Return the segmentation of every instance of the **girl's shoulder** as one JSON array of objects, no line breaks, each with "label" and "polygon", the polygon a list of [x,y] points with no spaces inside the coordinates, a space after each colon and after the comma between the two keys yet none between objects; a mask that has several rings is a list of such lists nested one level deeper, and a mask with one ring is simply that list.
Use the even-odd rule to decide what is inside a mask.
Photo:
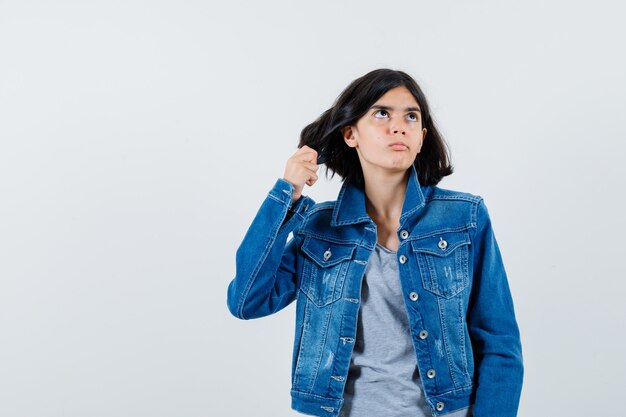
[{"label": "girl's shoulder", "polygon": [[482,196],[477,194],[464,191],[455,190],[431,185],[432,186],[423,187],[423,193],[425,197],[426,201],[433,200],[460,200],[478,204],[483,198]]}]

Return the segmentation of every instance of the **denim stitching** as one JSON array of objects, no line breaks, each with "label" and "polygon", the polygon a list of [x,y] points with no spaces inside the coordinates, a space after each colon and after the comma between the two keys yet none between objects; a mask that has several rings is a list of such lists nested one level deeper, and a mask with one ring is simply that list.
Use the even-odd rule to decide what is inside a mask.
[{"label": "denim stitching", "polygon": [[338,215],[338,209],[343,199],[343,196],[347,188],[346,186],[342,186],[339,192],[338,196],[334,205],[332,214],[331,219],[331,224],[336,222]]},{"label": "denim stitching", "polygon": [[286,203],[285,202],[285,201],[272,194],[268,194],[268,197],[282,204]]},{"label": "denim stitching", "polygon": [[469,239],[458,243],[449,249],[454,251],[453,255],[449,254],[447,258],[454,256],[454,260],[455,270],[452,276],[453,281],[452,285],[444,288],[439,285],[440,281],[437,268],[439,256],[434,255],[430,252],[416,249],[423,249],[413,247],[413,252],[416,256],[418,265],[425,264],[428,268],[428,274],[422,274],[422,281],[425,288],[435,294],[446,298],[450,298],[456,295],[465,289],[469,284],[469,270],[466,259],[468,258],[468,247],[471,242]]},{"label": "denim stitching", "polygon": [[458,334],[460,342],[459,344],[460,346],[462,362],[462,367],[463,365],[462,371],[464,374],[464,379],[469,380],[469,375],[467,361],[466,351],[465,346],[466,346],[465,341],[465,335],[464,326],[465,324],[463,320],[464,315],[463,314],[463,304],[461,299],[459,299],[458,308],[459,306],[458,313],[458,319],[459,321],[458,326],[459,334]]},{"label": "denim stitching", "polygon": [[308,397],[312,397],[317,398],[323,400],[327,400],[335,401],[340,400],[340,399],[319,395],[312,393],[307,392],[298,390],[292,388],[290,392]]},{"label": "denim stitching", "polygon": [[309,209],[309,214],[314,214],[320,211],[325,210],[330,210],[334,208],[335,204],[333,201],[325,201],[327,202],[322,202],[318,203]]},{"label": "denim stitching", "polygon": [[[320,267],[306,257],[303,267],[303,283],[300,287],[304,287],[303,291],[315,305],[321,308],[338,300],[341,296],[347,275],[349,263],[348,261],[343,261],[331,267]],[[331,271],[335,275],[331,279],[332,293],[325,291],[325,294],[317,294],[313,285],[320,273],[324,272],[323,270]]]},{"label": "denim stitching", "polygon": [[477,228],[477,221],[478,209],[481,203],[482,201],[483,203],[483,199],[482,197],[472,206],[472,210],[470,212],[470,219],[475,228],[476,226]]},{"label": "denim stitching", "polygon": [[445,396],[449,394],[456,394],[460,392],[466,391],[472,387],[473,385],[471,382],[469,385],[442,392],[441,392],[430,398],[433,399],[437,399]]},{"label": "denim stitching", "polygon": [[[266,244],[264,249],[243,291],[237,308],[238,314],[241,318],[244,318],[243,313],[243,307],[252,286],[260,270],[266,259],[271,247],[276,239],[282,223],[282,220],[274,222],[274,226],[270,234],[270,238]],[[284,219],[286,215],[287,207],[281,203],[282,207],[280,219]]]},{"label": "denim stitching", "polygon": [[326,308],[323,309],[329,311],[326,311],[324,325],[322,330],[323,338],[320,345],[320,353],[316,352],[316,356],[318,357],[317,363],[315,365],[315,375],[312,379],[312,383],[310,387],[309,386],[309,391],[312,391],[314,386],[317,381],[319,374],[320,366],[323,355],[324,348],[326,345],[328,333],[328,326],[334,305],[335,304],[331,304]]},{"label": "denim stitching", "polygon": [[[338,366],[337,361],[333,361],[333,366],[331,372],[331,378],[339,382],[344,382],[345,378],[340,375],[335,375]],[[341,384],[341,387],[332,387],[330,383],[327,388],[329,393],[334,395],[336,391],[343,392],[344,386],[346,384]],[[345,330],[345,321],[346,315],[342,313],[339,328],[339,334],[343,334]],[[337,341],[335,345],[335,352],[340,353],[340,340],[345,347],[346,342],[345,337],[340,337]],[[344,299],[348,301],[348,298]]]},{"label": "denim stitching", "polygon": [[449,300],[443,300],[439,297],[437,297],[437,301],[442,327],[442,337],[445,348],[446,354],[446,361],[448,365],[448,369],[450,373],[451,378],[455,387],[459,385],[455,375],[454,369],[452,361],[452,355],[448,333],[446,324],[446,320],[445,305],[442,309],[442,302],[447,304]]},{"label": "denim stitching", "polygon": [[[447,333],[446,317],[445,308],[442,308],[441,303],[446,301],[439,297],[435,297],[437,302],[440,319],[441,324],[442,328],[442,332],[441,336],[444,347],[446,354],[446,361],[448,364],[448,371],[451,371],[452,369],[450,365],[450,358],[451,354],[450,349],[450,344],[448,340]],[[457,385],[454,376],[453,372],[450,372],[451,377],[455,386]]]},{"label": "denim stitching", "polygon": [[470,202],[474,203],[480,200],[482,197],[478,196],[462,195],[451,195],[435,194],[430,196],[429,200],[456,200]]},{"label": "denim stitching", "polygon": [[305,339],[305,335],[308,334],[310,326],[309,322],[310,320],[310,312],[308,306],[309,302],[307,299],[304,310],[303,325],[298,355],[296,361],[296,366],[294,372],[294,376],[293,387],[297,386],[299,381],[299,374],[301,371],[302,362],[301,358],[302,352],[302,344]]},{"label": "denim stitching", "polygon": [[410,216],[415,212],[420,209],[426,205],[426,202],[423,198],[422,201],[420,205],[414,207],[408,211],[402,214],[400,218],[400,223],[402,223]]},{"label": "denim stitching", "polygon": [[[306,236],[303,244],[303,252],[313,259],[320,267],[332,266],[342,261],[346,260],[351,259],[353,255],[356,248],[349,244],[345,244],[325,239],[320,239],[314,236]],[[346,250],[346,254],[340,257],[340,259],[334,259],[329,266],[328,261],[325,261],[323,265],[319,262],[315,255],[308,252],[309,248],[310,239],[312,237],[324,242],[335,243],[346,247],[340,250]],[[304,249],[306,244],[306,250]]]},{"label": "denim stitching", "polygon": [[455,275],[460,279],[457,279],[457,283],[458,287],[455,291],[455,295],[463,291],[469,284],[469,274],[468,263],[467,263],[469,248],[467,247],[465,248],[459,247],[455,252],[455,265],[457,269]]},{"label": "denim stitching", "polygon": [[418,235],[411,235],[406,241],[411,241],[419,240],[430,237],[445,233],[461,232],[465,231],[469,229],[468,225],[462,225],[464,226],[453,227],[449,227],[435,230]]},{"label": "denim stitching", "polygon": [[339,226],[355,224],[363,222],[369,222],[371,217],[367,216],[363,216],[358,218],[343,221],[339,222],[335,222],[335,224]]},{"label": "denim stitching", "polygon": [[364,247],[369,248],[368,246],[362,244],[362,239],[356,240],[342,240],[327,236],[303,230],[298,233],[306,237],[311,237],[328,242],[347,245],[349,244],[353,244]]},{"label": "denim stitching", "polygon": [[[411,245],[413,246],[413,252],[418,252],[423,254],[427,254],[431,257],[435,259],[444,259],[449,258],[453,255],[449,254],[444,254],[438,249],[430,249],[422,247],[415,247],[415,245]],[[457,250],[462,249],[462,246],[466,246],[470,244],[469,237],[467,241],[458,242],[453,246],[449,246],[444,250],[447,252],[454,252]]]}]

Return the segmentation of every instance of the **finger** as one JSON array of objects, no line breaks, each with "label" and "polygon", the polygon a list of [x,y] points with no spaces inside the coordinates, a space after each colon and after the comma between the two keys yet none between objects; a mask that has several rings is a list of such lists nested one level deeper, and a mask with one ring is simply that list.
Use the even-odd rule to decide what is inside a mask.
[{"label": "finger", "polygon": [[303,164],[304,167],[309,170],[313,172],[317,172],[319,168],[319,165],[315,163],[305,161]]},{"label": "finger", "polygon": [[307,180],[307,184],[308,182],[310,186],[311,185],[317,181],[318,177],[316,174],[312,173]]},{"label": "finger", "polygon": [[317,159],[317,151],[305,145],[306,149],[304,147],[299,150],[296,154],[298,155],[298,159],[303,161],[312,162],[316,161]]}]

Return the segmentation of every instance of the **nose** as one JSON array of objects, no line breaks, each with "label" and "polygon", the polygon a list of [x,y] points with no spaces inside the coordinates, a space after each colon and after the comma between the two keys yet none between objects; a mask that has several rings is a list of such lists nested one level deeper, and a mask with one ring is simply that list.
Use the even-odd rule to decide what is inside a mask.
[{"label": "nose", "polygon": [[406,133],[404,128],[396,121],[395,123],[394,121],[390,128],[392,133],[395,135],[399,132],[403,135],[407,134]]}]

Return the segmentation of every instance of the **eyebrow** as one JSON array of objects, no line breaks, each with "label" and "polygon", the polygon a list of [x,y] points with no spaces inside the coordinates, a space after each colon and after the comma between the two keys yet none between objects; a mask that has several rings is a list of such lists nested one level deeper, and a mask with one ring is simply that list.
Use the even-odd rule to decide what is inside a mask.
[{"label": "eyebrow", "polygon": [[[374,105],[370,107],[370,111],[372,109],[391,110],[395,110],[394,108],[389,106],[383,105]],[[421,113],[421,111],[419,107],[408,107],[403,110],[407,112],[410,111],[416,111]]]}]

